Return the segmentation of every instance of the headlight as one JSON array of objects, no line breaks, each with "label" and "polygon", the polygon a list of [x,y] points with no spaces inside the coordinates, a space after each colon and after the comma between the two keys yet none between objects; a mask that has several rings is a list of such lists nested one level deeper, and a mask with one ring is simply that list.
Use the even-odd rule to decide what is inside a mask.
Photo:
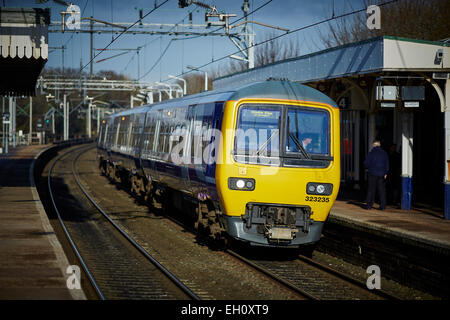
[{"label": "headlight", "polygon": [[255,181],[254,179],[244,178],[230,178],[232,177],[228,178],[228,185],[229,189],[236,190],[249,191],[253,191],[255,188]]},{"label": "headlight", "polygon": [[307,184],[306,190],[307,194],[314,195],[331,195],[331,194],[333,190],[333,185],[328,183],[315,183],[311,182]]}]

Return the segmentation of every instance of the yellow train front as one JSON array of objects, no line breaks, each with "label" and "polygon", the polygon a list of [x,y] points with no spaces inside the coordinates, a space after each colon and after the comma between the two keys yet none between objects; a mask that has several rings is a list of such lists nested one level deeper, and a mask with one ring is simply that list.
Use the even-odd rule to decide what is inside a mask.
[{"label": "yellow train front", "polygon": [[[255,245],[295,247],[313,244],[319,240],[323,226],[338,192],[340,177],[339,110],[333,101],[325,95],[310,87],[286,81],[265,81],[227,90],[217,90],[123,111],[103,120],[98,145],[100,165],[108,175],[116,181],[126,182],[133,193],[143,195],[146,199],[165,198],[165,202],[188,214],[192,214],[196,227],[209,233],[215,238],[221,238],[225,235]],[[197,210],[188,210],[192,204]]]},{"label": "yellow train front", "polygon": [[222,125],[223,138],[217,160],[215,178],[221,205],[221,220],[230,236],[236,239],[255,245],[295,247],[314,244],[319,240],[323,226],[338,193],[340,178],[339,109],[331,99],[313,88],[288,82],[269,81],[251,86],[236,92],[225,104]]}]

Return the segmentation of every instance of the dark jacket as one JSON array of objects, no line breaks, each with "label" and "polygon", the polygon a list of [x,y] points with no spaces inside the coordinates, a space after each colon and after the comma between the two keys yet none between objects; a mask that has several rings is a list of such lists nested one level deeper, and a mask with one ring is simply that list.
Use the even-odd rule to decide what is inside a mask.
[{"label": "dark jacket", "polygon": [[386,152],[380,147],[374,147],[369,153],[364,163],[365,168],[367,168],[369,174],[377,176],[383,176],[388,173],[389,169],[389,158]]}]

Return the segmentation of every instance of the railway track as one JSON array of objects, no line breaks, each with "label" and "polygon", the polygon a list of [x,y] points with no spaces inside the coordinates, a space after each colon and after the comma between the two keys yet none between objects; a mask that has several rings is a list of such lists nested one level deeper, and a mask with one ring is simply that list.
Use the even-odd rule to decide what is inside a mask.
[{"label": "railway track", "polygon": [[[191,299],[200,300],[197,295],[171,273],[122,230],[90,196],[81,184],[76,171],[76,163],[80,155],[92,148],[88,147],[74,148],[57,157],[51,164],[48,175],[48,189],[51,200],[59,221],[81,265],[100,299]],[[83,197],[89,201],[79,207],[74,196]]]},{"label": "railway track", "polygon": [[[367,289],[366,284],[359,281],[330,268],[305,257],[301,256],[295,259],[273,260],[252,259],[246,258],[232,250],[228,249],[223,253],[231,256],[250,267],[259,273],[264,275],[270,278],[279,285],[299,295],[308,299],[319,300],[366,300],[397,299],[396,297],[380,290],[370,291]],[[195,231],[173,217],[169,215],[165,215],[166,218],[181,227],[195,234]],[[88,194],[81,185],[80,187],[90,199],[90,201],[98,207],[97,210],[102,210]],[[129,239],[134,243],[139,246],[133,239]],[[116,223],[116,228],[121,228]],[[77,158],[83,153],[81,152],[77,156]],[[114,223],[110,217],[110,223]],[[133,236],[133,231],[129,233]]]},{"label": "railway track", "polygon": [[250,265],[261,272],[281,282],[311,299],[316,300],[399,300],[399,298],[382,290],[369,290],[365,283],[337,271],[301,255],[293,259],[274,260],[250,259],[246,258],[232,250],[228,249],[226,251],[236,258]]},{"label": "railway track", "polygon": [[[368,290],[366,283],[351,277],[329,267],[319,263],[307,257],[300,255],[293,260],[285,260],[275,261],[255,259],[249,259],[229,248],[223,251],[259,272],[269,277],[280,285],[300,295],[312,300],[400,300],[399,298],[382,290]],[[164,215],[167,219],[193,233],[197,233],[196,231],[177,219],[169,215]],[[205,242],[212,241],[206,236],[198,235]]]},{"label": "railway track", "polygon": [[[368,290],[366,283],[351,277],[302,255],[298,255],[295,259],[272,260],[251,259],[239,254],[234,250],[228,248],[223,251],[259,272],[269,277],[280,285],[300,295],[312,300],[399,300],[401,299],[383,290]],[[174,223],[193,233],[197,233],[195,230],[170,215],[164,216]],[[198,235],[205,242],[212,241],[206,236]]]}]

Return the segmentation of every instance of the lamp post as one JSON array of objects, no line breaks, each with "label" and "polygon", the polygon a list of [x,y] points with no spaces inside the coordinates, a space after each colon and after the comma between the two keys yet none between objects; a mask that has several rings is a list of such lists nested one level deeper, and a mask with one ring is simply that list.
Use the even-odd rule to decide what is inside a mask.
[{"label": "lamp post", "polygon": [[156,82],[157,85],[163,86],[167,86],[169,89],[169,99],[172,99],[172,87],[170,85],[160,82]]},{"label": "lamp post", "polygon": [[186,95],[187,83],[185,79],[171,75],[168,75],[168,77],[174,79],[182,81],[184,85],[183,86],[183,95]]},{"label": "lamp post", "polygon": [[89,101],[88,104],[88,110],[87,119],[87,124],[86,128],[88,137],[91,138],[91,113],[93,105],[93,97],[86,96],[85,99]]},{"label": "lamp post", "polygon": [[187,68],[193,70],[201,72],[203,72],[205,76],[205,91],[209,90],[208,89],[208,78],[207,73],[206,71],[202,71],[195,67],[188,65]]}]

